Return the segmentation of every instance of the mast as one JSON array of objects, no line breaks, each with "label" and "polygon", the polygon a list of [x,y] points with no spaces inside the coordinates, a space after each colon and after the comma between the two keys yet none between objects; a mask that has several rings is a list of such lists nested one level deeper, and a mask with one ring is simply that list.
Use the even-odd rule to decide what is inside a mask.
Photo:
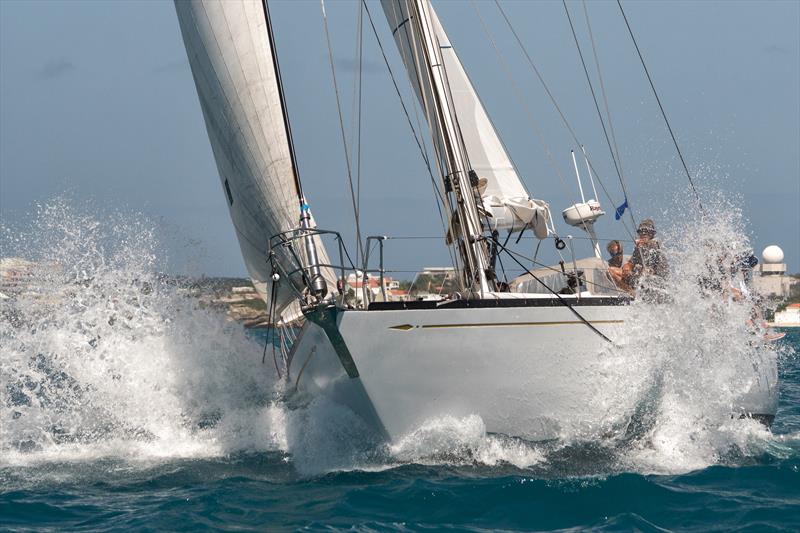
[{"label": "mast", "polygon": [[[469,290],[478,290],[483,294],[490,290],[489,256],[485,243],[481,238],[482,230],[478,206],[481,196],[477,193],[478,179],[471,167],[459,124],[438,39],[435,32],[429,0],[383,0],[383,7],[402,52],[410,53],[414,59],[403,58],[415,84],[433,136],[433,144],[442,167],[442,185],[452,217],[450,227],[452,241],[463,261],[463,285]],[[409,26],[400,36],[396,33],[405,25]],[[410,37],[409,42],[403,42],[404,36]]]}]

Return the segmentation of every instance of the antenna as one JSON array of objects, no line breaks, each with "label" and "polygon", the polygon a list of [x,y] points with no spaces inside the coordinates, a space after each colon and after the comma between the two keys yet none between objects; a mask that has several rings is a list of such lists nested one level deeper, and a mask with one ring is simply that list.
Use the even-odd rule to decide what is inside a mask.
[{"label": "antenna", "polygon": [[582,144],[581,147],[583,153],[587,168],[594,195],[594,199],[599,202],[599,197],[598,197],[594,182],[590,164],[588,158],[585,148]]},{"label": "antenna", "polygon": [[602,259],[599,243],[594,228],[594,224],[599,217],[605,214],[602,210],[601,206],[598,200],[592,173],[586,153],[585,148],[581,145],[582,150],[586,161],[591,183],[595,198],[587,202],[584,193],[574,150],[570,150],[582,202],[579,204],[574,204],[563,211],[562,214],[566,223],[574,227],[578,227],[584,229],[588,234],[593,244],[594,252],[596,257]]},{"label": "antenna", "polygon": [[571,150],[571,154],[575,171],[576,173],[576,177],[580,193],[582,203],[586,202],[583,189],[582,190],[582,185],[576,160],[574,150]]}]

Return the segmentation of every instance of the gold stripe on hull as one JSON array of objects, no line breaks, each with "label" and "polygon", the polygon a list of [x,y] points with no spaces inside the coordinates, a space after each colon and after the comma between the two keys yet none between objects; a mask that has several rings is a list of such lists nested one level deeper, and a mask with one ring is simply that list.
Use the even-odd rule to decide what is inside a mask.
[{"label": "gold stripe on hull", "polygon": [[[403,331],[407,331],[413,329],[433,329],[456,328],[475,328],[498,327],[514,327],[537,326],[570,325],[586,325],[581,321],[548,321],[546,322],[511,322],[491,323],[469,324],[430,324],[416,325],[404,324],[390,327],[389,329]],[[622,320],[596,320],[589,323],[594,324],[620,324],[625,322]]]}]

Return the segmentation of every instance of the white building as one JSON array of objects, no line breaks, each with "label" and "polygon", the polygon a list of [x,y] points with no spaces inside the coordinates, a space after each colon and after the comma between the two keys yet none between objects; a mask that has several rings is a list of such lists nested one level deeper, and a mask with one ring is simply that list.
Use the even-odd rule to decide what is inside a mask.
[{"label": "white building", "polygon": [[756,266],[754,270],[753,285],[756,291],[765,296],[780,299],[788,298],[791,294],[792,288],[799,280],[786,275],[787,268],[784,262],[784,254],[781,248],[776,245],[770,245],[763,250],[761,263]]}]

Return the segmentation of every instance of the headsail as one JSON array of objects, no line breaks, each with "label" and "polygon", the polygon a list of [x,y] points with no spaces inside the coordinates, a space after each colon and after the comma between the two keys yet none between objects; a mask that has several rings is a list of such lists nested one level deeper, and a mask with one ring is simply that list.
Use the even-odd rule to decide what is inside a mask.
[{"label": "headsail", "polygon": [[[214,0],[175,0],[175,6],[211,144],[236,233],[247,269],[256,287],[265,299],[271,288],[271,268],[268,261],[268,239],[273,235],[298,227],[303,200],[291,147],[291,139],[282,100],[279,75],[271,41],[267,9],[262,0],[244,0],[233,2],[221,2]],[[275,304],[277,313],[294,301],[294,292],[287,282],[276,287]],[[285,248],[277,251],[277,260],[287,267],[296,263],[296,258],[289,257]],[[328,258],[317,242],[323,262]]]},{"label": "headsail", "polygon": [[[490,215],[482,222],[491,230],[498,229],[518,231],[530,226],[539,238],[546,238],[549,215],[547,204],[540,200],[531,199],[508,155],[480,100],[444,30],[432,6],[427,5],[444,63],[447,79],[459,126],[471,167],[476,173],[480,181],[479,188],[484,208]],[[414,50],[418,45],[414,40],[414,34],[406,29],[410,11],[405,0],[382,0],[383,7],[418,98],[424,103],[421,85],[418,81]]]}]

